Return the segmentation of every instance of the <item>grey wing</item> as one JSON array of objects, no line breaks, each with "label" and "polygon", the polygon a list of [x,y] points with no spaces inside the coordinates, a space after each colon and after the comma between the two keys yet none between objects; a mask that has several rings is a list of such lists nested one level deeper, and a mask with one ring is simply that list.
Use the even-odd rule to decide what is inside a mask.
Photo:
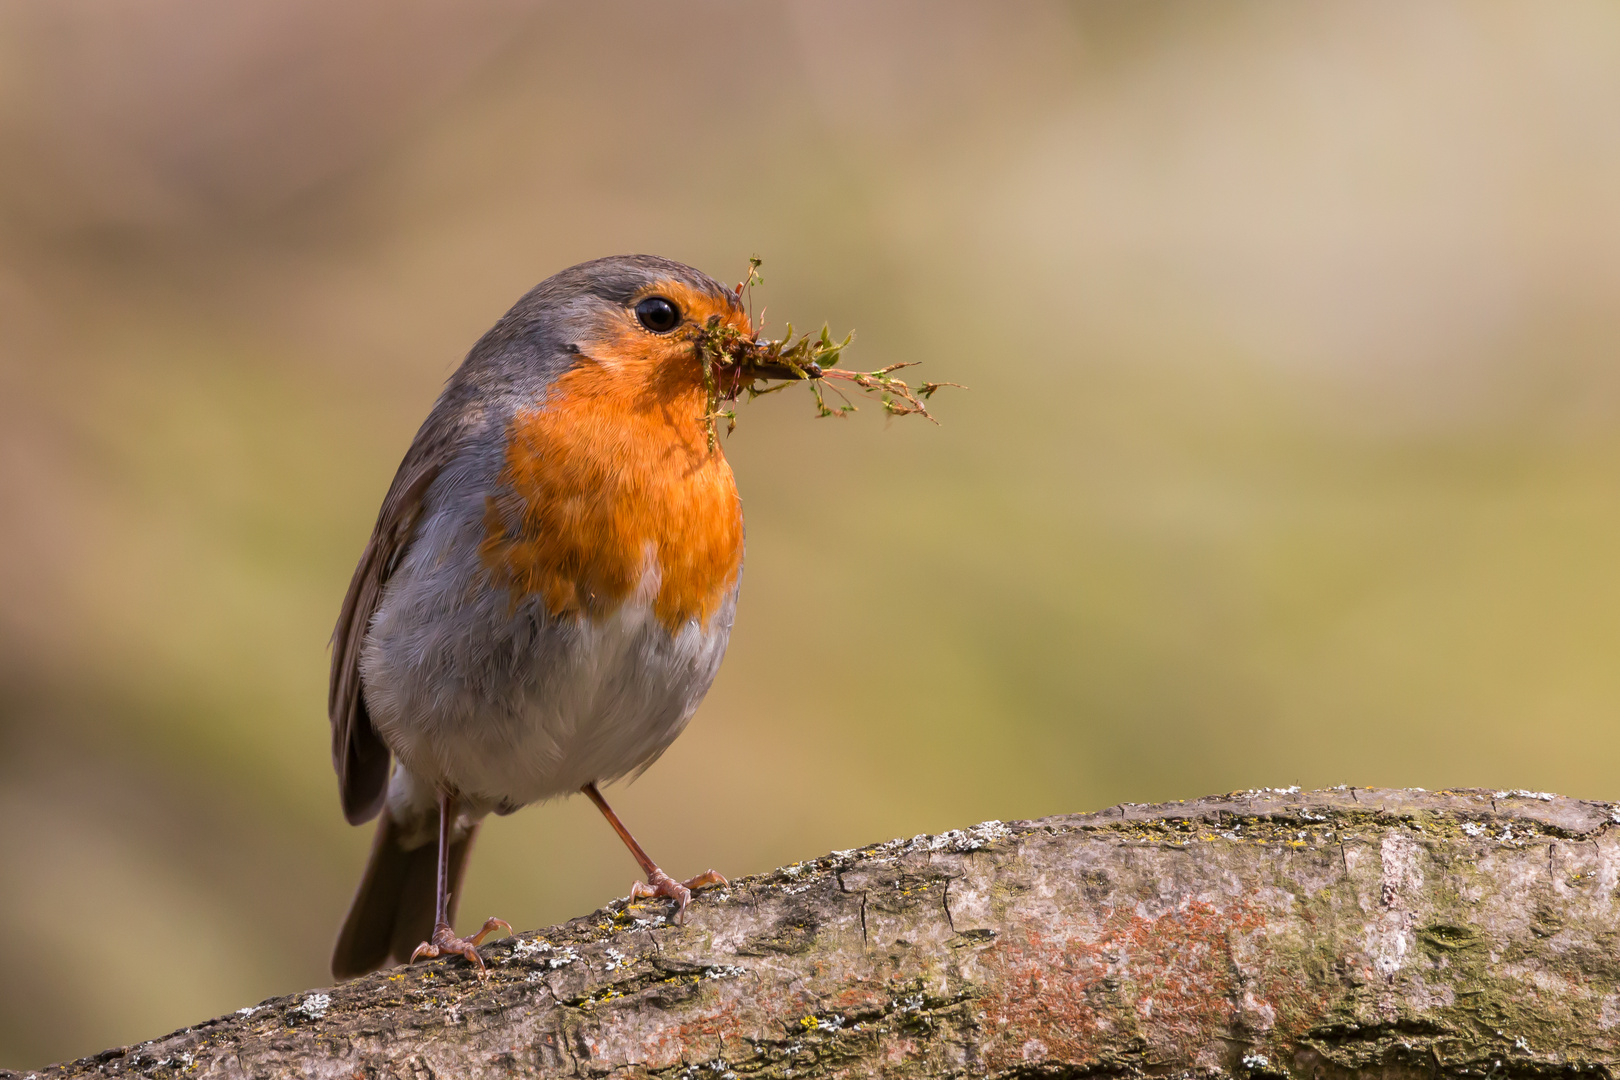
[{"label": "grey wing", "polygon": [[457,449],[467,419],[442,398],[409,449],[383,502],[376,524],[350,583],[334,632],[329,698],[334,768],[338,776],[343,813],[352,825],[374,818],[383,805],[389,775],[390,752],[371,722],[363,692],[359,663],[365,639],[388,581],[412,542],[428,488]]}]

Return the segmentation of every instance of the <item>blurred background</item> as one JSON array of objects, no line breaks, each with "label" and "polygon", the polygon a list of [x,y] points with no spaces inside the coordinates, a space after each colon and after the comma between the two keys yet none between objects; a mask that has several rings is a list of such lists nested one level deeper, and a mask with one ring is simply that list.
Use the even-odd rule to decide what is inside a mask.
[{"label": "blurred background", "polygon": [[[660,252],[734,281],[760,253],[769,323],[857,329],[856,367],[923,359],[925,376],[970,384],[935,400],[942,423],[814,420],[807,395],[785,394],[747,406],[728,445],[749,513],[749,566],[729,659],[690,731],[643,780],[609,795],[665,868],[737,875],[895,835],[1264,785],[1482,785],[1620,799],[1620,9],[1606,2],[1261,4],[866,2],[626,3],[21,0],[0,7],[0,974],[0,1064],[24,1068],[150,1037],[279,994],[326,984],[328,951],[370,839],[342,822],[328,755],[326,638],[392,472],[443,381],[479,334],[536,281],[579,260],[625,251]],[[462,917],[543,927],[625,894],[636,868],[592,808],[573,799],[491,821],[472,865]]]}]

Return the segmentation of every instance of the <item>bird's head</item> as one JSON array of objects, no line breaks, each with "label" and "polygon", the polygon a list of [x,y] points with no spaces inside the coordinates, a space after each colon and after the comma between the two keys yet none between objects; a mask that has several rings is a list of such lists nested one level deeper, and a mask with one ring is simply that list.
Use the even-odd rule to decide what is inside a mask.
[{"label": "bird's head", "polygon": [[707,390],[712,379],[721,397],[729,397],[755,380],[816,378],[822,373],[814,364],[783,364],[766,342],[759,340],[738,290],[684,264],[654,256],[628,255],[595,260],[566,269],[540,285],[512,310],[521,322],[546,326],[555,346],[572,357],[571,366],[583,373],[590,370],[604,384],[638,383],[657,396]]}]

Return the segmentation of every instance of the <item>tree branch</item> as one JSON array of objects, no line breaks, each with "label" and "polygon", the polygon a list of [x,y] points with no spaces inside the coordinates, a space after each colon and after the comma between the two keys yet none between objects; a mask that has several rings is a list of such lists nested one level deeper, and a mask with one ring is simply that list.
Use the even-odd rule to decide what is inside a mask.
[{"label": "tree branch", "polygon": [[684,926],[668,925],[663,903],[613,904],[583,919],[484,949],[492,977],[481,985],[461,959],[390,970],[331,989],[275,1000],[164,1038],[44,1070],[39,1076],[655,1076],[728,1080],[735,1077],[1198,1075],[1270,1078],[1604,1075],[1620,1062],[1620,838],[1611,806],[1523,792],[1344,790],[1304,793],[1271,791],[977,828],[840,852],[699,895]]}]

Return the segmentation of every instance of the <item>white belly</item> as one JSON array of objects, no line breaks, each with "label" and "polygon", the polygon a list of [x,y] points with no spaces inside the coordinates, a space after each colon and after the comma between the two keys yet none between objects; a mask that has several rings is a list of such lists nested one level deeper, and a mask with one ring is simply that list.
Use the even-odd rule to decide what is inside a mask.
[{"label": "white belly", "polygon": [[653,616],[650,603],[628,603],[597,624],[581,620],[571,644],[542,665],[545,676],[518,696],[510,710],[496,710],[473,738],[465,738],[465,730],[434,732],[431,753],[456,791],[517,805],[578,791],[585,783],[613,781],[650,764],[680,735],[713,679],[726,644],[726,633],[704,632],[692,622],[672,636]]},{"label": "white belly", "polygon": [[416,546],[390,583],[367,636],[361,664],[366,701],[374,725],[404,767],[426,786],[448,787],[483,809],[512,808],[622,777],[648,765],[680,734],[712,682],[727,644],[735,607],[736,588],[705,626],[691,621],[670,631],[652,614],[658,574],[650,568],[639,588],[610,614],[596,618],[548,616],[539,597],[527,597],[514,610],[505,590],[484,588],[476,559],[434,558],[430,551],[476,552],[477,546],[442,534]]}]

